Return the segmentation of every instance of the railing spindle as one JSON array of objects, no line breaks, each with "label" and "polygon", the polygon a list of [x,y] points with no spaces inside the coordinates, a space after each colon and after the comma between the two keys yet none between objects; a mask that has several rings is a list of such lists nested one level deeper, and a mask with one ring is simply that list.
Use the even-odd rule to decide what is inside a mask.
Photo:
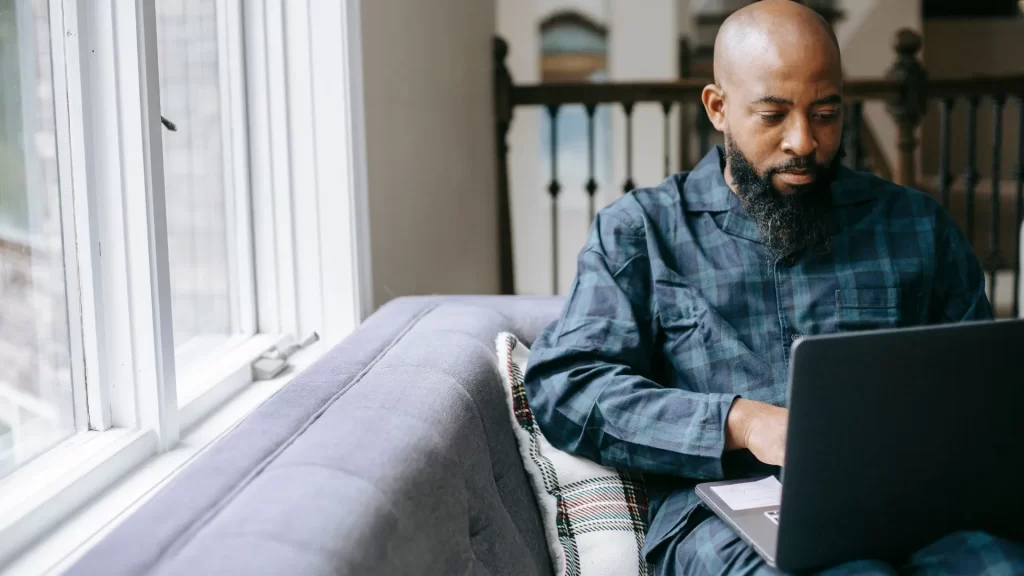
[{"label": "railing spindle", "polygon": [[990,300],[995,306],[997,281],[996,275],[1001,265],[1001,260],[999,236],[1000,212],[1000,181],[1002,146],[1002,121],[1005,98],[1003,95],[993,95],[993,126],[994,130],[992,154],[992,187],[990,237],[989,236],[990,253],[987,259],[991,280]]},{"label": "railing spindle", "polygon": [[500,38],[494,37],[492,47],[492,54],[494,67],[494,110],[496,127],[495,134],[496,138],[497,168],[496,172],[498,203],[499,260],[500,288],[502,294],[510,295],[515,292],[513,257],[513,241],[511,227],[509,182],[508,173],[508,159],[509,149],[507,138],[513,117],[513,108],[512,99],[513,81],[505,63],[508,52],[508,44]]},{"label": "railing spindle", "polygon": [[1017,264],[1014,269],[1014,282],[1013,317],[1020,317],[1020,305],[1021,279],[1020,270],[1024,262],[1024,252],[1021,248],[1022,224],[1024,224],[1024,95],[1017,96],[1018,124],[1016,181],[1016,238]]},{"label": "railing spindle", "polygon": [[967,149],[967,159],[964,177],[966,192],[966,214],[965,231],[969,242],[974,246],[975,211],[975,192],[979,177],[976,165],[977,157],[977,113],[979,101],[978,97],[973,96],[968,99]]},{"label": "railing spindle", "polygon": [[940,148],[939,171],[939,182],[942,206],[948,210],[950,205],[950,189],[953,179],[950,168],[950,140],[951,114],[955,102],[952,98],[942,99],[940,110]]},{"label": "railing spindle", "polygon": [[623,106],[626,116],[626,180],[624,184],[624,193],[628,193],[634,189],[635,185],[632,177],[633,173],[633,155],[632,114],[634,106],[634,102],[624,102]]},{"label": "railing spindle", "polygon": [[857,101],[850,106],[849,135],[850,168],[859,171],[863,170],[862,138],[861,134],[863,119],[863,102]]},{"label": "railing spindle", "polygon": [[551,200],[552,259],[552,282],[553,294],[558,294],[559,255],[558,248],[558,204],[557,200],[560,189],[557,166],[557,126],[559,105],[555,104],[547,106],[550,122],[551,171],[551,179],[548,189]]},{"label": "railing spindle", "polygon": [[588,195],[588,208],[589,220],[592,224],[596,214],[595,197],[597,186],[595,176],[595,142],[594,119],[596,108],[596,104],[587,104],[585,107],[588,119],[588,172],[589,176],[585,188]]},{"label": "railing spindle", "polygon": [[672,107],[672,102],[668,101],[661,102],[664,115],[663,139],[664,157],[664,174],[666,179],[670,174],[670,115]]},{"label": "railing spindle", "polygon": [[927,73],[918,56],[922,43],[920,34],[907,28],[901,28],[896,34],[894,48],[897,54],[897,59],[886,75],[886,79],[899,85],[899,95],[888,103],[888,109],[897,125],[898,168],[895,182],[903,186],[915,187],[917,179],[916,169],[917,141],[916,131],[925,112],[927,101]]}]

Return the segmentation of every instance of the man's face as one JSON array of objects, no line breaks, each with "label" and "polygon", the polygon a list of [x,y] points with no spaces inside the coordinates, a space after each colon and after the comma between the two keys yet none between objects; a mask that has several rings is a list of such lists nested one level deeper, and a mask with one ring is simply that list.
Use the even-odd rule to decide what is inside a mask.
[{"label": "man's face", "polygon": [[[842,134],[841,77],[836,64],[828,54],[808,50],[801,58],[791,53],[774,58],[764,55],[739,65],[723,95],[721,131],[730,134],[732,141],[760,174],[770,175],[772,186],[784,196],[806,190],[822,177],[822,167],[829,166],[839,151]],[[744,81],[734,81],[738,77]]]},{"label": "man's face", "polygon": [[[838,50],[831,43],[801,35],[776,33],[741,39],[722,66],[720,84],[705,88],[704,103],[713,125],[726,135],[727,163],[725,177],[759,226],[767,246],[782,254],[789,254],[808,246],[826,241],[824,224],[830,204],[830,185],[837,167],[842,134],[842,81]],[[716,61],[716,76],[720,66]]]}]

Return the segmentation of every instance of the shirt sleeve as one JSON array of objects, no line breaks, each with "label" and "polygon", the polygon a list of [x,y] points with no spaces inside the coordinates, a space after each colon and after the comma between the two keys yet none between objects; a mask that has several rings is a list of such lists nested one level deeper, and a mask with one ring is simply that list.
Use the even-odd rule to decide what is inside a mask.
[{"label": "shirt sleeve", "polygon": [[950,217],[944,217],[941,222],[936,253],[937,265],[934,292],[937,311],[936,322],[945,323],[967,321],[990,320],[994,317],[986,292],[985,275],[972,247],[958,225]]},{"label": "shirt sleeve", "polygon": [[606,215],[599,215],[578,261],[577,275],[560,318],[545,330],[532,347],[525,378],[527,394],[541,430],[553,446],[607,466],[700,479],[721,479],[727,413],[736,395],[698,392],[663,385],[655,380],[653,365],[657,353],[657,316],[651,293],[652,274],[643,231]]}]

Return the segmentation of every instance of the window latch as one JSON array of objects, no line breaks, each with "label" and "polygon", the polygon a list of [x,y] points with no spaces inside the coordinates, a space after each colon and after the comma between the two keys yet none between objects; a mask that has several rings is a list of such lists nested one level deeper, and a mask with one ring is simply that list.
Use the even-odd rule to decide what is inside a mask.
[{"label": "window latch", "polygon": [[306,348],[319,341],[320,337],[316,332],[312,332],[309,336],[300,342],[296,342],[294,338],[290,336],[286,337],[282,342],[260,355],[252,364],[252,375],[254,381],[269,380],[279,375],[289,367],[289,358],[297,352]]}]

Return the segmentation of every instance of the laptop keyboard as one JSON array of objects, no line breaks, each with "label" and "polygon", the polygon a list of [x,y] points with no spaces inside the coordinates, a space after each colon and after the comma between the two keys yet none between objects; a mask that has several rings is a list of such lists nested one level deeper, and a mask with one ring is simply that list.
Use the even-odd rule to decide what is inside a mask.
[{"label": "laptop keyboard", "polygon": [[773,510],[771,511],[767,511],[763,514],[772,522],[777,525],[779,524],[779,510]]}]

